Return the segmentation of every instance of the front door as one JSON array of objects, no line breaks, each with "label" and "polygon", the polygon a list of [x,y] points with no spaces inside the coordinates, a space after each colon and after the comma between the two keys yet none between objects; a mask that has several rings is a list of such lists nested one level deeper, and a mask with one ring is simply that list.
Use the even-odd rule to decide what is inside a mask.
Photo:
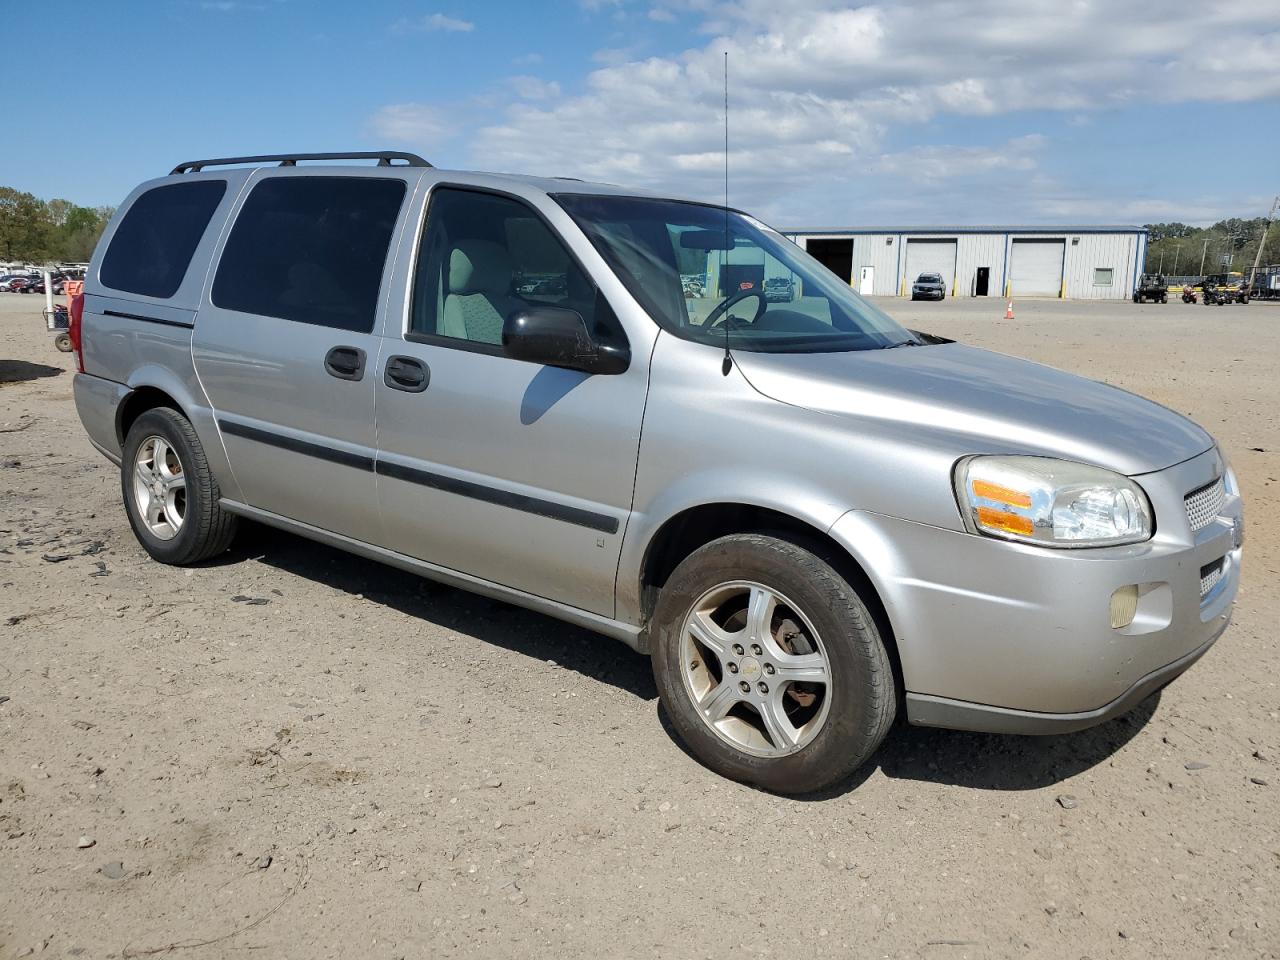
[{"label": "front door", "polygon": [[647,379],[647,357],[633,356],[629,370],[617,376],[593,375],[511,359],[503,354],[501,335],[504,318],[525,305],[544,303],[579,311],[597,338],[626,342],[608,302],[547,221],[524,202],[511,196],[454,186],[437,186],[432,190],[407,307],[397,325],[391,312],[380,366],[376,372],[377,474],[386,545],[397,551],[457,571],[606,616],[614,614],[614,584],[621,541],[631,505]]},{"label": "front door", "polygon": [[977,268],[975,280],[974,291],[975,296],[988,296],[990,268],[984,266]]},{"label": "front door", "polygon": [[863,296],[871,296],[874,291],[874,266],[863,266],[860,268],[859,293]]},{"label": "front door", "polygon": [[192,343],[196,371],[213,407],[229,461],[248,505],[360,540],[377,541],[379,530],[373,463],[374,382],[381,338],[373,332],[389,249],[408,190],[406,181],[395,176],[321,175],[267,171],[254,182],[222,250],[215,279],[200,312]]}]

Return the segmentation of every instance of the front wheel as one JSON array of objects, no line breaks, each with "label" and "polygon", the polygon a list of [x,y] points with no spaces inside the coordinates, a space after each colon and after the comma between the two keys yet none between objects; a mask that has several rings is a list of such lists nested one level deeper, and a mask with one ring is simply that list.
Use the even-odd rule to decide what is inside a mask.
[{"label": "front wheel", "polygon": [[219,486],[209,469],[202,445],[190,422],[177,410],[161,407],[143,412],[131,426],[124,445],[121,476],[122,492],[129,520],[138,541],[153,559],[172,565],[191,565],[227,550],[234,536],[238,519],[221,508]]},{"label": "front wheel", "polygon": [[673,571],[659,598],[653,621],[653,668],[658,689],[677,733],[697,758],[718,774],[783,794],[810,793],[845,779],[873,755],[893,722],[897,698],[894,674],[881,635],[862,595],[824,559],[796,543],[760,534],[739,534],[718,539],[692,553]]}]

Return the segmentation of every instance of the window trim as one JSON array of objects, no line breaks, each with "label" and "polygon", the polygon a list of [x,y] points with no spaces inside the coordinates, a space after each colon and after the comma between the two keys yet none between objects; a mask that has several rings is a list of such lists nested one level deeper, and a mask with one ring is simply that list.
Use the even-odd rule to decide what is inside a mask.
[{"label": "window trim", "polygon": [[[1093,286],[1114,286],[1115,274],[1115,267],[1094,267]],[[1109,279],[1104,282],[1098,279],[1099,273],[1104,271],[1109,274]]]},{"label": "window trim", "polygon": [[528,209],[562,245],[569,258],[592,283],[598,297],[604,298],[614,316],[622,348],[630,350],[630,342],[617,311],[592,272],[585,267],[563,235],[542,212],[520,195],[496,188],[442,180],[430,185],[424,203],[423,211],[413,243],[413,250],[407,273],[407,294],[401,322],[401,336],[404,341],[500,357],[519,363],[540,366],[532,362],[508,356],[502,344],[490,344],[432,333],[424,333],[412,330],[411,326],[420,252],[430,220],[431,210],[436,193],[440,188],[488,195],[510,200]]},{"label": "window trim", "polygon": [[[318,174],[313,176],[301,177],[286,173],[273,176],[253,177],[242,187],[232,216],[228,216],[216,253],[216,263],[211,264],[207,294],[209,306],[242,316],[300,324],[307,327],[330,330],[355,336],[377,336],[379,328],[379,320],[384,308],[385,282],[394,278],[394,255],[397,238],[402,230],[401,223],[413,194],[409,180],[401,177],[379,176],[361,176]],[[308,180],[313,179],[393,182],[401,184],[402,192],[399,206],[388,238],[382,272],[374,302],[374,312],[369,330],[354,330],[269,314],[247,311],[217,303],[213,298],[228,247],[245,208],[260,185],[277,180]]]}]

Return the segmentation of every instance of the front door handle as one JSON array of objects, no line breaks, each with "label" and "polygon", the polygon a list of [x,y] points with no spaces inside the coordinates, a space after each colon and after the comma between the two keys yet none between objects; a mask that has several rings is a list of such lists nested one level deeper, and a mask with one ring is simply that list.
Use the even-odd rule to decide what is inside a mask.
[{"label": "front door handle", "polygon": [[384,372],[384,383],[390,388],[406,392],[416,393],[424,391],[428,387],[430,378],[428,367],[418,359],[406,356],[393,356],[388,359]]},{"label": "front door handle", "polygon": [[335,346],[325,355],[324,364],[326,372],[335,378],[354,381],[362,380],[365,366],[365,351],[359,348],[350,346]]}]

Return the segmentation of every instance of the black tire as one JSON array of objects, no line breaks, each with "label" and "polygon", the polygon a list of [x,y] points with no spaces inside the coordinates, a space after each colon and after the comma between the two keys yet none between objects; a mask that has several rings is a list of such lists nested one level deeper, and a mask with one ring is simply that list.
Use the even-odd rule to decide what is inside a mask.
[{"label": "black tire", "polygon": [[[129,522],[138,541],[153,559],[166,564],[182,566],[194,564],[226,551],[231,546],[239,519],[221,508],[219,487],[211,472],[201,443],[189,421],[178,411],[164,406],[144,411],[133,423],[125,440],[121,471],[121,490]],[[140,514],[133,488],[135,462],[140,448],[150,437],[160,437],[169,445],[181,463],[181,472],[186,477],[184,518],[176,534],[169,540],[160,538],[149,529]]]},{"label": "black tire", "polygon": [[[738,534],[718,539],[695,551],[677,566],[662,589],[651,625],[652,661],[656,684],[676,732],[698,760],[720,775],[782,794],[809,794],[844,780],[871,758],[894,722],[898,695],[892,667],[877,625],[859,591],[821,557],[796,543],[763,534]],[[792,754],[762,758],[738,748],[712,730],[698,710],[684,680],[681,659],[682,627],[692,606],[712,588],[734,581],[755,581],[790,598],[814,626],[825,648],[833,691],[826,718],[811,741]]]},{"label": "black tire", "polygon": [[61,352],[68,353],[72,351],[73,347],[68,333],[63,332],[56,335],[54,339],[54,345],[57,350]]},{"label": "black tire", "polygon": [[1161,296],[1160,301],[1158,301],[1162,304],[1166,304],[1167,302],[1167,296]]}]

